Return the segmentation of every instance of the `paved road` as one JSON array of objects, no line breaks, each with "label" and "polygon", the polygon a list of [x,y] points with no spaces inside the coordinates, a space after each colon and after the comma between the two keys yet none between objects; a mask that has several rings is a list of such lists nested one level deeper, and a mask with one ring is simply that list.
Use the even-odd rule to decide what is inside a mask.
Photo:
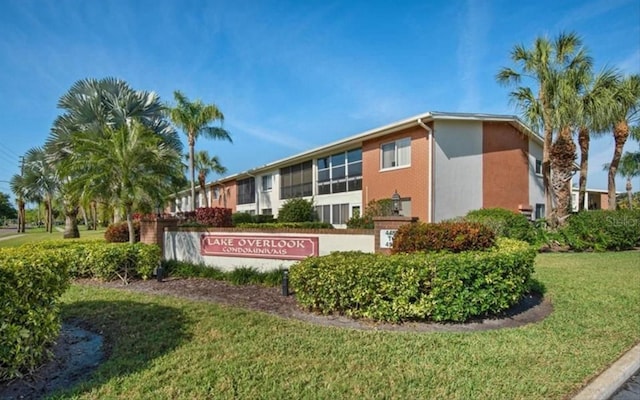
[{"label": "paved road", "polygon": [[1,228],[0,229],[0,237],[16,235],[17,233],[17,228],[7,228],[3,227]]},{"label": "paved road", "polygon": [[612,396],[610,400],[640,400],[640,370],[626,382],[618,392]]}]

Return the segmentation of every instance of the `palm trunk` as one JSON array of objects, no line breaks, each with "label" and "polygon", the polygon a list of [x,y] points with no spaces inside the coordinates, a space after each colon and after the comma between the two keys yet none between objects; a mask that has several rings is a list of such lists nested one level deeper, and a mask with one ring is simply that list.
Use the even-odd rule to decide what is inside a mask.
[{"label": "palm trunk", "polygon": [[552,143],[552,131],[545,128],[543,149],[542,172],[545,203],[545,217],[551,225],[553,227],[555,227],[553,220],[552,213],[553,208],[552,193],[550,189],[551,183],[551,174],[550,151]]},{"label": "palm trunk", "polygon": [[88,229],[86,230],[91,230],[91,225],[90,227],[89,222],[87,214],[84,206],[81,206],[80,208],[80,212],[82,215],[85,227]]},{"label": "palm trunk", "polygon": [[588,128],[582,127],[579,132],[578,142],[579,142],[581,156],[580,167],[579,186],[579,190],[578,211],[584,210],[587,182],[589,148],[590,140]]},{"label": "palm trunk", "polygon": [[553,144],[550,150],[550,155],[552,159],[552,182],[553,196],[555,201],[556,207],[554,211],[554,226],[563,225],[571,210],[571,179],[573,175],[573,166],[576,155],[576,147],[571,136],[571,131],[567,126],[560,131],[557,139]]},{"label": "palm trunk", "polygon": [[205,179],[206,179],[204,176],[199,174],[198,178],[200,187],[203,194],[204,202],[204,207],[210,207],[206,190],[206,183]]},{"label": "palm trunk", "polygon": [[626,120],[622,120],[615,125],[613,131],[615,143],[614,153],[610,165],[608,175],[608,207],[611,211],[616,209],[616,191],[615,178],[621,157],[623,148],[629,135],[629,128]]},{"label": "palm trunk", "polygon": [[65,227],[63,235],[63,239],[74,238],[79,238],[80,236],[77,222],[77,218],[79,210],[78,206],[65,206]]},{"label": "palm trunk", "polygon": [[633,205],[632,186],[631,177],[629,176],[627,176],[626,188],[628,201],[629,206],[629,210],[633,209]]},{"label": "palm trunk", "polygon": [[195,211],[195,177],[194,158],[194,154],[195,140],[192,134],[190,132],[189,137],[189,166],[190,170],[191,192],[191,198],[190,211]]},{"label": "palm trunk", "polygon": [[129,243],[134,245],[135,241],[135,234],[132,217],[131,206],[126,206],[126,217],[127,225],[129,233]]}]

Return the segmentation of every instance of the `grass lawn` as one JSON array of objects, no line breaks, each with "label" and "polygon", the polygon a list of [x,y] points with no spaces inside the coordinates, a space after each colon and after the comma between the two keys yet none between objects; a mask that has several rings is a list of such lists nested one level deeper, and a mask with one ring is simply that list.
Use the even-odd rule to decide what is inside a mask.
[{"label": "grass lawn", "polygon": [[[9,239],[0,240],[0,248],[5,247],[12,247],[19,246],[26,243],[43,241],[46,240],[54,240],[63,239],[63,233],[55,230],[51,233],[45,232],[44,228],[34,228],[32,229],[27,229],[25,233]],[[105,228],[100,228],[95,231],[88,231],[81,227],[80,230],[80,240],[89,240],[104,239]],[[12,235],[18,235],[16,232]]]},{"label": "grass lawn", "polygon": [[348,330],[283,319],[256,312],[208,303],[75,285],[63,296],[63,315],[65,319],[81,318],[103,334],[112,345],[110,358],[98,369],[91,380],[59,396],[87,399],[118,398],[127,399],[334,398],[531,399],[560,399],[570,396],[640,340],[640,252],[593,254],[543,254],[538,256],[536,277],[546,285],[547,295],[554,303],[554,312],[542,322],[519,328],[467,333],[410,333]]}]

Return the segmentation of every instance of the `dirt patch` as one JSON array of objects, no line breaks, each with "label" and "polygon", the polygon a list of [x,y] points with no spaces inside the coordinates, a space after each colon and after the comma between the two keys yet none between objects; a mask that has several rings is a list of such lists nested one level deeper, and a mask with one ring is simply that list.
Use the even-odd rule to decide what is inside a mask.
[{"label": "dirt patch", "polygon": [[282,296],[280,288],[258,286],[254,285],[236,286],[226,282],[196,278],[169,278],[160,283],[156,280],[136,281],[124,286],[121,282],[100,282],[93,280],[82,280],[82,284],[155,294],[174,296],[193,300],[213,302],[242,307],[275,315],[285,318],[295,319],[319,325],[365,330],[406,331],[411,332],[431,332],[438,331],[461,332],[517,327],[542,320],[553,311],[552,305],[548,300],[532,295],[526,296],[522,301],[499,316],[490,318],[473,320],[462,324],[411,322],[400,324],[389,324],[363,320],[355,320],[344,316],[322,315],[307,312],[299,308],[294,296]]},{"label": "dirt patch", "polygon": [[[153,280],[132,282],[128,285],[124,285],[120,282],[101,282],[93,280],[78,280],[78,284],[185,298],[192,300],[218,303],[245,308],[286,318],[299,320],[318,325],[351,329],[414,332],[465,332],[516,327],[540,321],[550,314],[553,309],[549,301],[537,296],[527,296],[518,304],[497,317],[475,320],[462,324],[448,324],[413,322],[398,324],[388,324],[362,320],[356,320],[342,316],[327,316],[307,312],[299,308],[295,300],[295,296],[282,296],[280,288],[271,288],[253,285],[237,286],[225,282],[206,279],[190,278],[170,278],[160,282]],[[30,375],[18,380],[0,384],[0,399],[39,399],[59,389],[68,388],[88,377],[105,357],[103,337],[83,328],[81,321],[68,321],[62,328],[60,336],[53,349],[54,358]]]},{"label": "dirt patch", "polygon": [[104,357],[102,336],[82,328],[74,324],[64,323],[61,329],[60,336],[52,348],[53,358],[29,375],[19,379],[0,384],[0,398],[5,400],[22,399],[39,399],[59,389],[67,388],[87,378],[98,366]]}]

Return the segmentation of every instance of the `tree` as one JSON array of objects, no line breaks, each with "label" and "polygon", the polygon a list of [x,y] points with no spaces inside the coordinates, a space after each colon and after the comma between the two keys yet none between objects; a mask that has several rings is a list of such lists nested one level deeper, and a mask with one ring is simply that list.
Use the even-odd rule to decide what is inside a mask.
[{"label": "tree", "polygon": [[[620,160],[619,167],[617,170],[618,175],[626,178],[626,184],[627,200],[629,209],[633,209],[633,195],[632,178],[640,176],[640,150],[633,152],[626,151]],[[635,140],[640,141],[640,125],[633,128],[630,136]],[[608,163],[603,166],[605,171],[610,169],[610,164]]]},{"label": "tree", "polygon": [[7,219],[14,219],[18,217],[18,212],[12,204],[11,204],[9,195],[4,193],[0,193],[0,218]]},{"label": "tree", "polygon": [[10,182],[10,186],[13,193],[16,197],[18,208],[18,222],[17,233],[25,233],[26,223],[25,200],[28,196],[28,189],[25,183],[23,175],[16,174],[11,178]]},{"label": "tree", "polygon": [[198,171],[198,180],[200,188],[204,196],[204,202],[207,208],[210,206],[206,189],[206,177],[212,172],[219,174],[223,174],[227,171],[226,167],[222,166],[218,157],[216,156],[210,157],[206,151],[198,151],[195,155],[195,159],[194,161],[195,167]]},{"label": "tree", "polygon": [[615,144],[612,160],[609,164],[608,181],[608,208],[614,210],[616,207],[616,194],[615,179],[622,155],[624,146],[632,130],[638,128],[630,126],[639,123],[640,111],[640,75],[632,75],[619,80],[613,89],[613,99],[610,110],[610,118]]},{"label": "tree", "polygon": [[142,204],[162,204],[167,196],[173,192],[177,184],[183,183],[184,178],[180,167],[182,146],[177,145],[179,141],[165,141],[163,137],[136,120],[131,120],[129,123],[116,129],[107,128],[97,137],[91,132],[79,132],[74,135],[71,142],[74,152],[63,165],[65,171],[73,171],[75,178],[72,184],[77,191],[83,190],[93,196],[107,192],[125,212],[130,242],[134,244],[135,236],[132,217],[134,209]]},{"label": "tree", "polygon": [[201,135],[207,138],[232,141],[230,134],[221,127],[216,127],[208,125],[216,121],[224,122],[224,115],[215,104],[205,104],[200,100],[191,101],[183,94],[179,91],[174,91],[174,97],[177,104],[169,110],[169,114],[173,123],[185,133],[188,139],[189,153],[189,169],[191,188],[191,211],[195,210],[195,157],[194,152],[196,139]]},{"label": "tree", "polygon": [[57,172],[47,158],[45,151],[39,147],[35,147],[27,151],[24,158],[24,170],[22,184],[26,194],[25,199],[29,199],[33,201],[43,201],[45,208],[45,227],[47,232],[53,233],[53,206],[54,196],[58,193],[59,187],[59,178]]},{"label": "tree", "polygon": [[[519,70],[508,68],[502,68],[495,77],[499,83],[505,85],[516,85],[515,90],[510,93],[511,99],[518,105],[525,120],[536,129],[543,128],[543,156],[542,165],[543,185],[545,192],[545,212],[552,225],[556,225],[560,221],[556,212],[555,201],[558,196],[551,184],[551,150],[554,132],[567,127],[558,125],[559,118],[555,114],[559,96],[558,91],[563,76],[573,69],[584,68],[591,65],[591,60],[582,46],[582,40],[574,33],[561,33],[552,41],[546,38],[537,38],[530,50],[521,45],[516,45],[511,53],[511,60],[519,66]],[[531,80],[535,86],[535,91],[526,86],[518,86],[524,79]],[[566,132],[562,136],[561,145],[567,147]],[[565,186],[555,184],[555,190]]]},{"label": "tree", "polygon": [[181,146],[175,131],[164,117],[165,109],[156,93],[133,90],[126,82],[112,77],[102,79],[85,79],[77,81],[58,101],[58,107],[65,112],[55,120],[46,145],[48,157],[56,167],[65,170],[62,189],[65,218],[65,237],[76,237],[80,235],[77,229],[77,217],[81,203],[99,200],[104,203],[113,203],[108,196],[114,196],[113,192],[109,191],[97,193],[92,191],[94,198],[84,198],[90,192],[72,183],[79,176],[83,176],[86,172],[76,168],[68,168],[68,158],[76,158],[80,155],[74,145],[74,137],[85,132],[98,141],[110,135],[111,131],[116,131],[130,124],[134,120],[144,127],[159,135],[168,146]]}]

